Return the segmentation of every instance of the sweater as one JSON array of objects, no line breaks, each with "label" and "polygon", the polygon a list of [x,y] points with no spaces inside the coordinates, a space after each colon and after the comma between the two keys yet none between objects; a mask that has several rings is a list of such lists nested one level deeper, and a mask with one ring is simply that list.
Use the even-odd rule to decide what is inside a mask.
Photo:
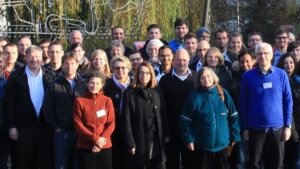
[{"label": "sweater", "polygon": [[79,97],[75,99],[74,106],[74,115],[73,113],[74,126],[78,136],[77,143],[77,147],[80,148],[90,149],[91,150],[96,143],[99,137],[104,137],[107,141],[103,148],[103,149],[112,147],[111,138],[110,138],[115,126],[115,116],[113,104],[110,98],[105,96],[101,93],[96,94],[86,93],[83,97]]},{"label": "sweater", "polygon": [[241,124],[243,130],[248,129],[280,128],[286,126],[290,126],[291,124],[292,108],[293,104],[291,90],[289,80],[286,72],[276,67],[272,66],[269,72],[265,75],[261,72],[259,68],[253,69],[244,73],[242,79],[241,92],[239,100],[240,104]]},{"label": "sweater", "polygon": [[182,135],[182,139],[185,144],[194,143],[196,149],[200,149],[212,152],[216,152],[220,151],[228,146],[230,142],[236,142],[240,141],[240,137],[239,133],[240,131],[238,118],[238,114],[236,110],[233,102],[230,96],[227,91],[223,89],[224,93],[224,101],[220,98],[217,87],[213,86],[212,88],[208,89],[198,89],[191,93],[186,102],[179,120],[179,127]]}]

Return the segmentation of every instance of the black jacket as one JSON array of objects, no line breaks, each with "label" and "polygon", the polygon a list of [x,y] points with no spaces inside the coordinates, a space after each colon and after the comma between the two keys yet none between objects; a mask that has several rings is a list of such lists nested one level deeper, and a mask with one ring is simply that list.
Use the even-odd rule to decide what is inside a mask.
[{"label": "black jacket", "polygon": [[61,128],[69,130],[74,130],[73,119],[73,105],[75,98],[82,95],[86,92],[87,88],[84,80],[77,74],[76,77],[75,82],[76,80],[76,86],[74,90],[72,91],[70,83],[67,80],[63,75],[59,76],[54,82],[50,84],[47,90],[44,100],[44,105],[43,109],[45,113],[45,116],[46,120],[50,125],[53,129]]},{"label": "black jacket", "polygon": [[[122,116],[122,120],[124,127],[124,131],[125,143],[127,150],[134,148],[136,148],[136,152],[131,161],[132,165],[141,166],[148,166],[150,161],[149,152],[150,148],[149,139],[149,131],[148,124],[149,126],[149,121],[148,117],[149,113],[155,113],[157,126],[158,138],[156,137],[159,141],[160,153],[161,157],[159,161],[166,161],[165,150],[165,136],[168,135],[167,128],[167,123],[164,100],[161,91],[157,88],[140,89],[138,88],[130,88],[125,91],[123,108],[124,112]],[[150,101],[153,104],[149,104]]]},{"label": "black jacket", "polygon": [[[20,128],[24,127],[28,128],[40,126],[47,126],[44,115],[45,115],[43,109],[44,105],[42,105],[41,111],[39,116],[36,115],[35,109],[31,100],[28,82],[27,76],[25,71],[26,65],[20,69],[13,72],[10,76],[7,82],[6,86],[6,90],[4,96],[4,110],[7,117],[8,127],[11,128],[15,127]],[[48,74],[46,70],[42,68],[43,74],[43,85],[45,92],[51,79]]]},{"label": "black jacket", "polygon": [[227,66],[224,65],[216,67],[216,69],[214,69],[215,72],[219,78],[219,84],[228,91],[230,91],[230,87],[232,78],[232,76],[231,72]]}]

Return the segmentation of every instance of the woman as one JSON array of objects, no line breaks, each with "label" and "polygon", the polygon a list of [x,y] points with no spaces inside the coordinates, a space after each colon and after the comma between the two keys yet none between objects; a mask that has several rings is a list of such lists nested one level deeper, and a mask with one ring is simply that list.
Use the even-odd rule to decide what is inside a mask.
[{"label": "woman", "polygon": [[69,51],[75,54],[76,54],[77,58],[77,59],[79,62],[79,66],[77,70],[78,73],[82,76],[86,76],[88,73],[89,61],[85,56],[85,51],[81,43],[73,43],[70,48]]},{"label": "woman", "polygon": [[102,94],[103,78],[100,73],[96,72],[91,72],[88,78],[88,91],[83,97],[79,97],[75,100],[74,107],[74,113],[73,117],[74,121],[74,125],[78,136],[77,143],[77,147],[79,150],[79,157],[80,169],[112,169],[111,148],[112,147],[111,138],[110,138],[115,126],[115,117],[113,105],[112,100]]},{"label": "woman", "polygon": [[124,152],[126,152],[125,147],[124,149],[123,137],[120,125],[121,112],[122,106],[123,93],[127,88],[131,82],[129,75],[128,75],[131,69],[131,64],[128,58],[124,56],[120,56],[118,57],[114,57],[111,61],[110,63],[113,73],[111,78],[107,79],[105,85],[103,89],[105,95],[111,98],[113,102],[115,110],[115,119],[116,127],[114,132],[112,136],[113,148],[112,147],[113,157],[113,168],[116,169],[120,169],[127,165],[127,158]]},{"label": "woman", "polygon": [[294,58],[296,62],[295,62],[296,64],[299,63],[300,59],[300,41],[294,41],[290,43],[289,44],[287,49],[287,53],[288,53]]},{"label": "woman", "polygon": [[[299,116],[300,118],[300,110],[299,106],[300,98],[300,83],[299,79],[297,82],[297,75],[295,75],[296,60],[295,59],[292,55],[287,53],[287,54],[282,55],[279,61],[277,66],[282,69],[285,70],[289,77],[293,96],[293,117],[294,119],[291,130],[291,138],[286,142],[285,143],[285,151],[284,168],[287,169],[294,169],[292,168],[300,169],[300,153],[300,149],[297,148],[299,143],[299,147],[300,147],[299,140],[298,142],[299,137],[298,137],[300,123]],[[296,162],[299,163],[299,164],[296,164]],[[298,134],[297,132],[298,129]]]},{"label": "woman", "polygon": [[124,96],[124,112],[122,120],[123,120],[124,128],[123,132],[125,137],[125,144],[128,151],[131,156],[130,160],[130,164],[133,169],[165,169],[165,162],[166,158],[165,153],[166,120],[165,105],[162,94],[158,87],[153,69],[150,63],[146,62],[142,62],[138,67],[133,87],[127,90]]},{"label": "woman", "polygon": [[228,67],[224,64],[224,58],[218,48],[214,47],[213,47],[209,49],[204,58],[203,65],[206,66],[210,67],[217,75],[220,80],[220,82],[221,86],[225,88],[226,90],[230,90],[230,88],[232,77],[231,72]]},{"label": "woman", "polygon": [[207,67],[202,67],[196,76],[196,90],[188,97],[179,120],[179,127],[183,141],[187,146],[189,150],[194,152],[191,161],[193,164],[194,168],[213,169],[227,169],[228,165],[227,158],[227,147],[233,145],[240,140],[238,119],[238,115],[233,102],[227,91],[225,90],[218,84],[219,80],[218,78],[211,68]]},{"label": "woman", "polygon": [[111,75],[110,69],[107,56],[105,52],[105,51],[98,49],[91,54],[90,61],[91,61],[89,67],[89,71],[95,71],[100,73],[104,75],[106,77],[104,78],[109,78]]}]

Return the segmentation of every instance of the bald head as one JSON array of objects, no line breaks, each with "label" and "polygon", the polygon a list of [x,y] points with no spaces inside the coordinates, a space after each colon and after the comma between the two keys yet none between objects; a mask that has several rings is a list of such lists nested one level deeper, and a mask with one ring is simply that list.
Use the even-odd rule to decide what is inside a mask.
[{"label": "bald head", "polygon": [[208,41],[206,40],[201,40],[198,42],[197,51],[197,55],[200,59],[204,58],[204,57],[209,49],[210,49],[210,45]]},{"label": "bald head", "polygon": [[82,33],[78,30],[73,30],[70,35],[70,37],[69,41],[70,45],[75,44],[73,43],[78,43],[82,44],[83,40],[83,38]]},{"label": "bald head", "polygon": [[179,48],[175,54],[173,64],[173,66],[175,70],[176,74],[178,74],[180,76],[186,75],[188,71],[188,66],[190,58],[189,54],[187,50],[183,48],[180,49]]}]

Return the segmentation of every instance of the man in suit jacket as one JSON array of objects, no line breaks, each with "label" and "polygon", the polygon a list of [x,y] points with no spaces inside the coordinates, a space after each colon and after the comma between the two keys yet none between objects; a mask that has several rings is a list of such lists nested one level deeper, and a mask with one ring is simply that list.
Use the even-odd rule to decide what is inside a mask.
[{"label": "man in suit jacket", "polygon": [[9,137],[14,141],[15,151],[14,155],[15,169],[49,169],[53,168],[52,151],[53,151],[51,131],[44,118],[44,114],[42,110],[44,94],[50,79],[47,73],[41,68],[42,62],[42,55],[43,51],[37,46],[33,45],[27,49],[25,54],[26,66],[12,73],[8,80],[4,100],[4,110],[8,119]]}]

